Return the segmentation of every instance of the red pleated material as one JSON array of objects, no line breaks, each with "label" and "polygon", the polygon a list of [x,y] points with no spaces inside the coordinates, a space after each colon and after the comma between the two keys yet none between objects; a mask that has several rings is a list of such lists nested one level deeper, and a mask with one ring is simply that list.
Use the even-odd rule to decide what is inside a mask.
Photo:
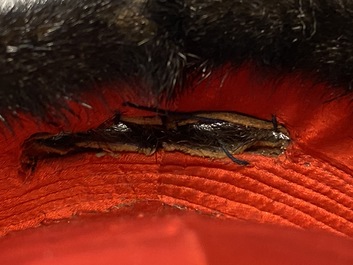
[{"label": "red pleated material", "polygon": [[[18,175],[21,141],[38,131],[58,132],[62,130],[78,131],[94,128],[119,110],[125,115],[154,115],[120,105],[126,98],[116,94],[111,87],[104,88],[105,101],[92,95],[84,95],[93,109],[70,102],[77,115],[66,114],[69,121],[59,126],[37,124],[32,118],[22,115],[21,122],[12,123],[16,137],[7,132],[1,141],[0,198],[2,205],[0,209],[0,249],[13,249],[0,254],[0,261],[14,261],[17,257],[19,264],[26,264],[26,256],[31,251],[31,258],[27,264],[55,264],[60,261],[70,264],[89,264],[99,252],[95,248],[103,252],[107,263],[124,257],[122,264],[134,264],[134,256],[151,264],[163,264],[157,262],[162,252],[178,264],[353,264],[353,259],[346,250],[352,249],[353,225],[353,126],[351,120],[353,107],[348,96],[331,100],[335,95],[325,86],[302,81],[293,75],[274,80],[259,76],[251,69],[245,67],[235,73],[223,69],[170,104],[161,107],[181,111],[235,111],[269,120],[272,114],[289,130],[292,141],[285,154],[276,158],[244,153],[238,157],[250,162],[250,166],[238,166],[228,159],[214,159],[195,157],[176,152],[172,153],[161,151],[149,157],[135,153],[101,156],[94,154],[82,154],[39,161],[36,171],[26,182]],[[129,95],[129,100],[142,105],[148,105],[139,96]],[[176,244],[168,248],[168,242],[169,229],[175,232],[171,239]],[[64,259],[37,259],[47,251],[52,257]],[[85,217],[89,215],[99,216],[107,213],[111,216],[103,219]],[[95,240],[100,234],[106,243],[97,246]],[[122,242],[129,244],[135,241],[138,247],[121,247]],[[48,239],[56,241],[58,245],[48,245]],[[109,228],[112,224],[116,230],[111,236]],[[71,220],[80,219],[77,224],[71,226]],[[265,262],[268,253],[274,253],[269,260]],[[317,245],[321,246],[312,251],[307,250]],[[330,257],[336,257],[339,263],[333,262]],[[287,250],[286,263],[282,263]],[[148,218],[136,219],[147,214]],[[226,78],[221,78],[223,73],[227,73]],[[145,257],[152,254],[151,260]],[[85,246],[79,247],[78,241]],[[281,246],[284,252],[278,251]]]}]

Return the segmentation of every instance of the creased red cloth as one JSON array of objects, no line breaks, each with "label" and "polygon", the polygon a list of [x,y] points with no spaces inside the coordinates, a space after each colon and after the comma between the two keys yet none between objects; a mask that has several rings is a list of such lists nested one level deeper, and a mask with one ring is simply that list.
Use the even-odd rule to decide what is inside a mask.
[{"label": "creased red cloth", "polygon": [[[189,212],[199,213],[199,218],[192,221],[191,230],[201,228],[209,218],[226,219],[275,225],[265,237],[260,226],[257,236],[271,249],[279,246],[270,242],[278,235],[283,235],[287,243],[297,239],[300,248],[297,252],[304,251],[299,244],[316,238],[309,231],[318,231],[325,238],[349,245],[349,241],[339,236],[353,238],[353,125],[350,121],[351,115],[350,99],[345,97],[330,101],[334,95],[330,94],[325,86],[300,81],[294,76],[289,76],[276,83],[269,79],[256,79],[251,69],[246,68],[230,74],[222,81],[218,72],[213,77],[179,98],[171,105],[165,107],[173,110],[184,111],[206,110],[211,111],[237,111],[263,119],[270,119],[273,113],[288,130],[293,141],[285,154],[277,158],[248,154],[238,156],[250,162],[250,166],[242,167],[227,159],[215,160],[190,156],[179,153],[167,153],[162,151],[150,157],[137,154],[126,154],[100,157],[93,154],[80,154],[57,159],[41,160],[35,172],[25,184],[18,174],[21,142],[33,133],[40,131],[58,132],[62,130],[78,131],[93,128],[101,123],[118,109],[126,115],[141,115],[141,111],[121,106],[123,98],[111,92],[109,88],[105,89],[106,103],[87,94],[87,101],[95,108],[91,110],[75,104],[71,104],[78,116],[68,115],[70,122],[58,126],[38,124],[29,117],[22,116],[21,123],[13,123],[16,138],[9,134],[0,141],[2,166],[0,176],[1,189],[0,194],[0,234],[4,235],[64,219],[68,220],[88,212],[94,214],[113,212],[119,217],[147,212],[159,216]],[[194,254],[198,257],[210,251],[221,255],[221,249],[229,244],[242,245],[243,237],[236,234],[243,230],[233,223],[224,223],[230,234],[234,231],[235,237],[230,242],[227,236],[219,238],[219,247],[212,243],[210,248],[205,248]],[[305,233],[289,232],[296,234],[286,237],[285,227],[308,230],[308,237]],[[322,258],[321,262],[328,261],[324,255],[307,252],[307,258]],[[18,233],[10,236],[16,241],[32,235]],[[198,238],[200,245],[205,239],[207,233],[203,230]],[[141,229],[148,232],[148,223],[140,222]],[[149,208],[145,202],[152,202],[161,206]],[[326,242],[327,246],[337,250],[337,245]],[[175,254],[175,260],[182,262],[182,255]],[[182,243],[175,251],[186,251]],[[137,97],[135,103],[148,104]],[[52,225],[48,225],[45,231],[50,234]],[[183,215],[176,219],[184,225]],[[0,261],[9,255],[0,253]],[[91,260],[91,256],[82,256],[82,260]],[[261,256],[259,250],[254,247],[255,255]],[[223,229],[218,222],[213,229]],[[4,237],[0,243],[7,242],[9,235]],[[125,256],[133,249],[125,248]],[[300,258],[293,254],[288,260]],[[129,220],[119,222],[124,227]],[[60,241],[68,235],[62,233]],[[161,229],[168,223],[161,223]],[[348,258],[353,265],[352,256]],[[280,253],[276,252],[280,261]]]},{"label": "creased red cloth", "polygon": [[73,220],[68,223],[64,222],[58,224],[25,231],[19,236],[14,235],[6,238],[0,242],[0,247],[3,253],[0,257],[3,264],[88,264],[156,264],[196,264],[200,265],[207,264],[261,264],[265,265],[288,264],[319,264],[323,265],[338,264],[342,265],[351,264],[353,257],[353,241],[328,234],[308,232],[262,225],[250,224],[228,221],[220,221],[194,216],[183,215],[178,217],[141,217],[136,219],[107,216]]}]

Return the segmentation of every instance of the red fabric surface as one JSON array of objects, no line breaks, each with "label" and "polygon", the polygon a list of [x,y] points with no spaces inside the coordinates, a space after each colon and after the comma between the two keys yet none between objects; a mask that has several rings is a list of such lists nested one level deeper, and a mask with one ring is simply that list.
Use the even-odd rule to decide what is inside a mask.
[{"label": "red fabric surface", "polygon": [[[0,234],[5,235],[11,232],[35,227],[90,212],[98,213],[113,212],[122,217],[137,212],[133,206],[142,202],[160,203],[169,207],[157,207],[151,212],[170,214],[170,208],[183,212],[191,211],[220,219],[234,219],[276,225],[281,232],[284,227],[303,228],[353,238],[353,125],[350,121],[352,115],[351,98],[343,97],[333,101],[328,100],[335,96],[329,93],[325,86],[300,81],[293,75],[275,82],[267,78],[261,78],[250,69],[245,68],[235,73],[228,72],[226,80],[217,72],[213,77],[179,98],[172,104],[163,107],[178,111],[211,110],[238,111],[264,119],[270,119],[272,114],[276,115],[280,123],[285,124],[293,141],[284,155],[278,158],[271,158],[248,154],[238,156],[252,163],[247,167],[240,167],[227,159],[215,160],[188,156],[183,154],[159,152],[151,157],[135,154],[124,154],[114,157],[110,156],[98,157],[94,154],[82,154],[56,159],[41,160],[30,180],[25,183],[18,175],[20,148],[21,142],[33,133],[40,131],[58,132],[62,130],[78,131],[93,128],[113,114],[114,110],[119,109],[126,115],[139,115],[148,113],[121,106],[123,99],[107,87],[105,91],[106,102],[87,94],[87,102],[95,108],[91,109],[72,103],[77,115],[67,114],[69,121],[58,126],[41,124],[23,115],[20,122],[13,123],[15,138],[8,131],[1,140],[0,199],[2,206],[0,210]],[[128,100],[144,105],[148,104],[131,95]],[[227,239],[220,239],[220,247],[228,243]],[[270,236],[266,244],[272,241]]]},{"label": "red fabric surface", "polygon": [[13,235],[0,242],[0,249],[4,252],[0,257],[1,264],[87,264],[156,264],[199,264],[237,264],[242,265],[261,264],[265,265],[286,264],[319,264],[323,265],[338,264],[352,264],[353,256],[353,241],[321,233],[314,233],[285,229],[279,230],[275,227],[226,221],[218,221],[200,217],[183,215],[178,217],[141,217],[137,219],[126,218],[122,219],[115,216],[105,216],[97,218],[78,219],[58,224],[25,231],[21,237]]}]

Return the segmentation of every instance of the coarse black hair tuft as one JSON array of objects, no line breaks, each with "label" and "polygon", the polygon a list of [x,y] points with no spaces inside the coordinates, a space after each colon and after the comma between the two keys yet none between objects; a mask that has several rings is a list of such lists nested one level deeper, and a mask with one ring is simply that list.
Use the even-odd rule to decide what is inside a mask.
[{"label": "coarse black hair tuft", "polygon": [[[297,71],[336,86],[344,87],[349,93],[353,77],[353,2],[348,0],[290,0],[284,1],[264,0],[81,0],[47,0],[28,3],[17,2],[14,6],[3,9],[0,14],[0,119],[20,111],[39,117],[49,114],[56,115],[65,105],[66,99],[79,100],[82,91],[97,89],[101,83],[125,84],[146,96],[158,98],[172,98],[187,87],[192,78],[203,79],[213,69],[227,63],[237,67],[249,61],[261,67],[269,68],[281,73]],[[122,86],[115,85],[116,89]]]}]

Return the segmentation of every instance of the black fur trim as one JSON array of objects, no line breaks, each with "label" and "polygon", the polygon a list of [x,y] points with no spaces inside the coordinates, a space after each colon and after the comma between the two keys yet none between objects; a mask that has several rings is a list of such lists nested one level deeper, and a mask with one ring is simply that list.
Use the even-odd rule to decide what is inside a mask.
[{"label": "black fur trim", "polygon": [[28,4],[18,3],[14,7],[5,9],[0,14],[0,115],[4,116],[21,111],[40,117],[50,112],[54,115],[65,106],[65,99],[79,99],[80,93],[98,86],[103,83],[128,83],[130,87],[147,96],[158,98],[164,97],[171,98],[186,87],[186,82],[192,82],[192,76],[202,80],[213,68],[229,62],[236,67],[249,60],[260,66],[271,68],[280,73],[298,71],[334,85],[343,86],[348,92],[351,88],[353,73],[353,2],[348,0],[289,0],[285,1],[263,0],[51,0]]}]

